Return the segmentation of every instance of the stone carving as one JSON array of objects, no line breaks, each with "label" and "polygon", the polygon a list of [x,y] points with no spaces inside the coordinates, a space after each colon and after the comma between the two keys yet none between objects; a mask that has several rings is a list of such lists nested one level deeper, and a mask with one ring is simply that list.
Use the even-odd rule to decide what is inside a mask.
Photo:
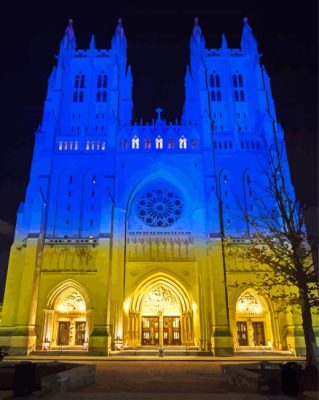
[{"label": "stone carving", "polygon": [[63,301],[58,301],[56,307],[55,306],[56,311],[63,313],[82,313],[86,311],[86,305],[84,300],[82,296],[77,292],[73,292],[67,296]]},{"label": "stone carving", "polygon": [[191,235],[179,233],[178,235],[166,236],[157,236],[141,235],[132,233],[129,234],[127,239],[128,243],[128,260],[131,261],[194,261],[195,259],[193,248],[193,241]]},{"label": "stone carving", "polygon": [[142,307],[142,313],[156,314],[159,312],[165,312],[165,315],[169,314],[174,315],[180,315],[180,306],[177,300],[175,295],[168,289],[163,286],[159,286],[155,288],[144,297]]},{"label": "stone carving", "polygon": [[248,292],[247,292],[242,295],[239,298],[237,302],[236,309],[237,312],[243,314],[249,314],[253,315],[260,314],[263,312],[263,308],[261,304],[255,296]]},{"label": "stone carving", "polygon": [[86,270],[96,270],[96,254],[97,250],[95,247],[87,246],[75,246],[57,245],[53,246],[49,245],[45,245],[43,250],[42,263],[41,269],[44,271],[49,270],[69,271]]}]

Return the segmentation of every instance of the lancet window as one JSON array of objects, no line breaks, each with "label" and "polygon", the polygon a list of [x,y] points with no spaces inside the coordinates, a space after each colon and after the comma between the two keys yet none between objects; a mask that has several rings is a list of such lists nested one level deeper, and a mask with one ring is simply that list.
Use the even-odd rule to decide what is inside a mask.
[{"label": "lancet window", "polygon": [[215,102],[218,101],[218,102],[222,101],[222,99],[220,87],[220,78],[219,74],[213,73],[211,74],[210,75],[210,83],[211,101]]},{"label": "lancet window", "polygon": [[97,86],[96,101],[99,102],[106,102],[107,98],[107,90],[106,92],[107,86],[107,74],[106,76],[102,70],[102,73],[98,75],[97,80]]},{"label": "lancet window", "polygon": [[[121,139],[120,142],[120,148],[122,149],[126,149],[127,147],[127,139]],[[133,147],[133,142],[132,144],[132,149]]]},{"label": "lancet window", "polygon": [[234,73],[233,76],[233,82],[234,94],[234,98],[236,102],[243,102],[245,101],[245,97],[243,80],[243,76],[236,71],[235,75]]},{"label": "lancet window", "polygon": [[144,149],[151,149],[151,139],[149,139],[145,138],[144,141]]},{"label": "lancet window", "polygon": [[155,143],[156,149],[163,149],[163,138],[159,136],[155,139]]},{"label": "lancet window", "polygon": [[80,89],[84,89],[85,85],[85,77],[81,72],[75,76],[74,85],[73,102],[83,102],[84,98],[84,92]]},{"label": "lancet window", "polygon": [[186,149],[187,147],[187,139],[183,136],[182,135],[179,139],[179,148],[182,149]]},{"label": "lancet window", "polygon": [[174,149],[175,145],[175,143],[174,139],[170,138],[169,140],[168,138],[168,145],[167,143],[168,149]]},{"label": "lancet window", "polygon": [[132,139],[132,149],[139,149],[139,138],[136,136],[135,135]]}]

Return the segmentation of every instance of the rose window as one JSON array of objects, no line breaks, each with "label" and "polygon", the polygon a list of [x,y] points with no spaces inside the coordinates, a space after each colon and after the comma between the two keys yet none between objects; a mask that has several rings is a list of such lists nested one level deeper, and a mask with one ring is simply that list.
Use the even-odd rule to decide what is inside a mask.
[{"label": "rose window", "polygon": [[153,227],[167,227],[173,225],[180,217],[182,213],[182,202],[179,196],[171,190],[163,188],[158,188],[145,192],[137,201],[137,213],[140,219],[146,224]]}]

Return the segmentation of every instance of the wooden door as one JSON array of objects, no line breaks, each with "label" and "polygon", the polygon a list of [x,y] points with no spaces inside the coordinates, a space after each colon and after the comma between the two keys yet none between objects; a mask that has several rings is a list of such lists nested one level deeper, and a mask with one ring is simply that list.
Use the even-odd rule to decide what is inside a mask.
[{"label": "wooden door", "polygon": [[163,344],[166,345],[180,345],[181,343],[180,326],[180,317],[163,317]]},{"label": "wooden door", "polygon": [[252,322],[253,332],[253,336],[254,346],[264,346],[265,344],[264,326],[263,322]]},{"label": "wooden door", "polygon": [[75,345],[83,345],[83,344],[85,340],[85,327],[86,323],[81,321],[80,323],[79,321],[75,323]]},{"label": "wooden door", "polygon": [[159,317],[155,317],[151,316],[153,317],[142,317],[142,345],[159,345]]},{"label": "wooden door", "polygon": [[70,327],[70,322],[65,322],[60,321],[59,324],[58,344],[59,345],[69,345]]},{"label": "wooden door", "polygon": [[247,323],[245,322],[237,322],[237,337],[239,346],[248,346],[248,340],[247,327]]}]

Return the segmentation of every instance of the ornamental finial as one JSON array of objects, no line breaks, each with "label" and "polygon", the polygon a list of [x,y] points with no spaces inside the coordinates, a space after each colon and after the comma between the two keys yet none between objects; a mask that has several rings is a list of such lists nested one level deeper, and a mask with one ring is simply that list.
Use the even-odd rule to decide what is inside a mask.
[{"label": "ornamental finial", "polygon": [[124,30],[122,22],[122,20],[120,17],[118,20],[118,24],[116,30],[116,35],[117,33],[120,37],[122,39],[124,35]]},{"label": "ornamental finial", "polygon": [[75,35],[73,28],[73,21],[70,17],[68,20],[68,25],[65,30],[65,34],[61,42],[61,46],[64,48],[69,48],[74,49],[76,48],[76,44]]},{"label": "ornamental finial", "polygon": [[198,23],[198,17],[195,17],[194,20],[193,35],[194,39],[198,42],[200,42],[201,38],[201,29]]},{"label": "ornamental finial", "polygon": [[163,110],[159,107],[158,106],[155,110],[155,111],[157,114],[157,120],[161,120],[160,114],[161,114]]}]

